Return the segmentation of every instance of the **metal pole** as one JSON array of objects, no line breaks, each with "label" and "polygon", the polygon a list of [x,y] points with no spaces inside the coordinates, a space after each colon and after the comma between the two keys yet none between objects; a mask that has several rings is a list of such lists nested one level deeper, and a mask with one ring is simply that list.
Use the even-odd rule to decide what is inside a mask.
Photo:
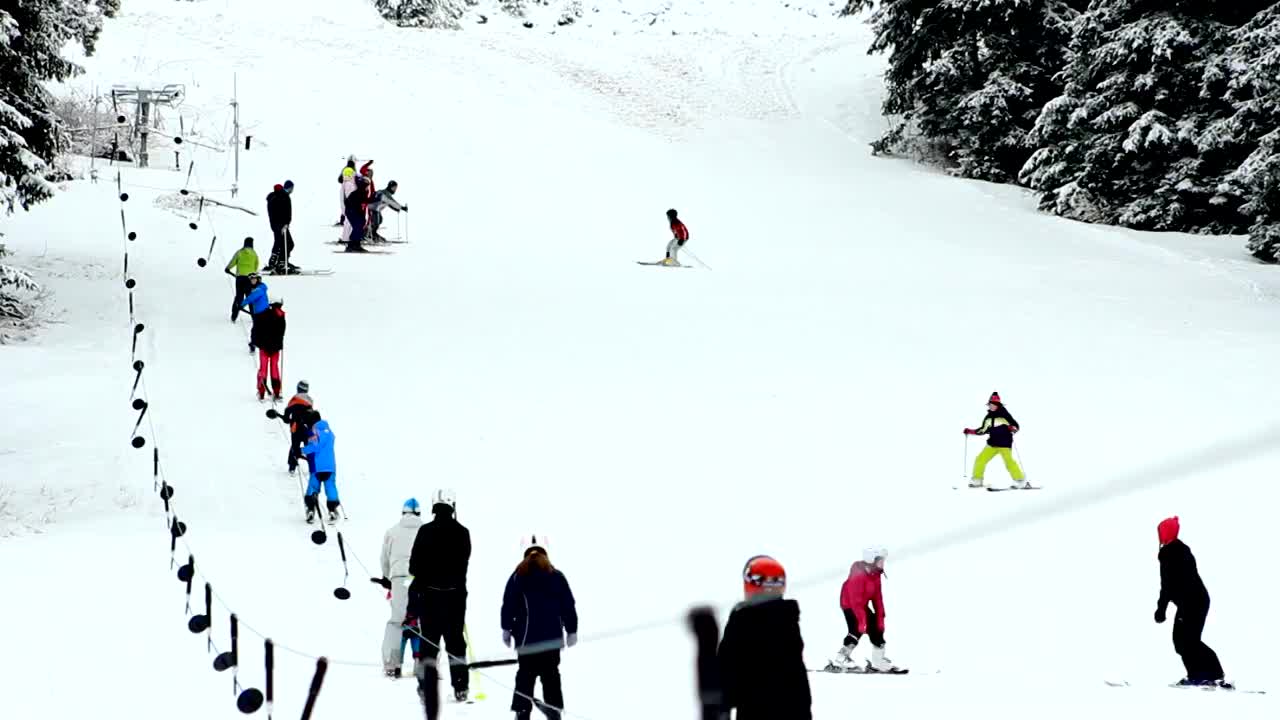
[{"label": "metal pole", "polygon": [[233,100],[231,104],[233,108],[234,138],[235,152],[235,179],[232,189],[231,194],[234,199],[238,195],[238,187],[240,164],[240,134],[239,115],[238,92],[238,79],[237,75],[233,73]]},{"label": "metal pole", "polygon": [[148,142],[151,103],[149,91],[139,90],[139,107],[138,124],[140,135],[139,167],[149,167]]},{"label": "metal pole", "polygon": [[94,93],[93,124],[93,130],[91,142],[91,177],[96,183],[96,165],[97,145],[99,118],[99,106],[100,98],[95,84],[93,92]]}]

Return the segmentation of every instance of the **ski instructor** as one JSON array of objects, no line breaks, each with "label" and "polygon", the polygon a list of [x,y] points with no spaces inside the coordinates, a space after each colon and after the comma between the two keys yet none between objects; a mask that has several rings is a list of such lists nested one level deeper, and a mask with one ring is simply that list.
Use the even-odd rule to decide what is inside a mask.
[{"label": "ski instructor", "polygon": [[456,497],[452,490],[442,489],[434,492],[432,504],[434,519],[420,528],[415,538],[409,563],[409,573],[413,578],[409,591],[409,615],[420,623],[423,643],[421,649],[423,659],[415,670],[420,688],[429,691],[425,670],[427,662],[438,668],[438,658],[443,638],[443,648],[448,653],[451,683],[457,701],[462,702],[467,699],[469,690],[469,673],[466,663],[467,644],[465,638],[466,578],[471,550],[470,531],[456,520]]}]

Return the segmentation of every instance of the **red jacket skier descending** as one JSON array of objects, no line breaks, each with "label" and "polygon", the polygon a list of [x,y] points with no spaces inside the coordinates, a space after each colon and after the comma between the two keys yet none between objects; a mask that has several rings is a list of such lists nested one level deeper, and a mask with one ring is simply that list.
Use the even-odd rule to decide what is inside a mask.
[{"label": "red jacket skier descending", "polygon": [[858,634],[866,634],[868,630],[868,604],[872,605],[877,630],[883,633],[885,618],[881,579],[883,571],[873,563],[869,564],[863,561],[853,563],[848,577],[842,586],[840,600],[842,609],[851,610],[856,618]]},{"label": "red jacket skier descending", "polygon": [[864,550],[862,560],[853,563],[848,577],[841,587],[840,604],[846,622],[847,632],[841,648],[825,669],[838,672],[859,671],[854,665],[852,654],[863,635],[869,636],[872,646],[871,657],[864,672],[877,672],[900,673],[905,671],[898,668],[885,656],[885,611],[882,590],[882,581],[887,551],[879,546]]}]

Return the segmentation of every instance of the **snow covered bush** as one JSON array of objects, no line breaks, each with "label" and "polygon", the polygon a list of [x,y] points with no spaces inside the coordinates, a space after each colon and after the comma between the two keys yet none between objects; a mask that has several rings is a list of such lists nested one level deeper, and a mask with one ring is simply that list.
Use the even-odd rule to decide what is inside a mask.
[{"label": "snow covered bush", "polygon": [[[1246,22],[1268,2],[1257,0],[1221,3],[1210,0],[1094,0],[1074,22],[1062,94],[1045,105],[1027,139],[1035,150],[1019,172],[1019,181],[1042,193],[1041,208],[1075,219],[1151,230],[1241,232],[1248,220],[1238,212],[1244,198],[1222,182],[1248,142],[1229,121],[1234,107],[1225,90],[1228,82],[1221,55],[1231,41],[1233,28]],[[1088,203],[1062,201],[1087,192]]]},{"label": "snow covered bush", "polygon": [[1001,182],[1011,182],[1034,149],[1025,140],[1045,102],[1059,94],[1062,86],[1056,76],[1065,61],[1072,20],[1084,9],[1088,0],[878,0],[848,0],[841,14],[849,15],[872,9],[871,22],[877,34],[869,52],[890,52],[884,113],[898,121],[873,147],[878,152],[890,152],[911,146],[928,148],[927,155],[941,151],[952,172],[962,176]]},{"label": "snow covered bush", "polygon": [[439,29],[459,29],[458,21],[463,15],[467,7],[476,5],[476,0],[375,0],[375,7],[384,18],[402,27],[417,27]]}]

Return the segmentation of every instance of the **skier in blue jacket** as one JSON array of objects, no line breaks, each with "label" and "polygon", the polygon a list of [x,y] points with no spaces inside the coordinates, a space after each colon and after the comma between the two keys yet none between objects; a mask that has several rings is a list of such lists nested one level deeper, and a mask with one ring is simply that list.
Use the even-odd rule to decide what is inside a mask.
[{"label": "skier in blue jacket", "polygon": [[539,702],[539,709],[551,720],[559,720],[564,705],[561,678],[559,670],[561,649],[577,644],[578,619],[575,600],[566,577],[551,564],[547,555],[545,539],[534,535],[524,541],[524,558],[507,581],[501,609],[501,623],[504,644],[510,647],[514,644],[518,655],[518,666],[511,709],[516,713],[517,720],[530,720],[535,682],[540,679],[543,686],[543,700]]},{"label": "skier in blue jacket", "polygon": [[313,523],[318,509],[318,497],[321,484],[324,485],[330,522],[338,519],[337,510],[340,504],[336,483],[336,465],[334,447],[335,437],[327,421],[322,419],[318,411],[312,410],[312,416],[315,420],[309,440],[303,449],[303,454],[310,467],[310,477],[304,501],[307,509],[307,523]]},{"label": "skier in blue jacket", "polygon": [[[243,302],[252,318],[254,330],[257,329],[259,317],[270,308],[267,283],[263,282],[258,271],[249,274],[250,289]],[[255,352],[256,346],[252,340],[252,332],[249,344],[249,353]]]}]

